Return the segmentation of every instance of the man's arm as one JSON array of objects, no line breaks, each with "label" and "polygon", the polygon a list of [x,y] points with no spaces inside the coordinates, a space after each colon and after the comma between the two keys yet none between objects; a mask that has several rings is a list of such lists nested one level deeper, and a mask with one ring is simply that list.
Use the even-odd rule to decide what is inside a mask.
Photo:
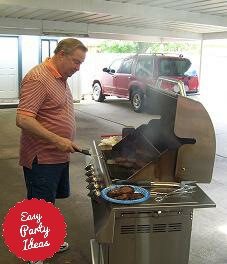
[{"label": "man's arm", "polygon": [[62,137],[59,136],[45,128],[33,117],[17,113],[16,118],[16,125],[20,128],[37,137],[45,140],[50,143],[51,143],[57,147],[60,151],[65,152],[71,152],[71,153],[75,152],[75,149],[80,149],[75,143],[66,138]]}]

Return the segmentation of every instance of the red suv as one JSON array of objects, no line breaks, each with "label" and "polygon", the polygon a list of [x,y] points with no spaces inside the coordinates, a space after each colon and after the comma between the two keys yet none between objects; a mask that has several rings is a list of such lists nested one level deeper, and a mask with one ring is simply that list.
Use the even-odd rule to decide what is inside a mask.
[{"label": "red suv", "polygon": [[[114,60],[108,68],[104,68],[101,76],[93,81],[93,97],[95,101],[103,102],[106,96],[113,95],[122,98],[127,98],[131,101],[133,108],[136,112],[141,112],[144,106],[145,98],[147,94],[148,85],[155,87],[158,78],[161,77],[176,80],[181,80],[184,84],[186,93],[194,93],[198,92],[198,77],[195,71],[189,71],[191,65],[191,61],[181,55],[177,56],[167,56],[163,54],[151,54],[147,55],[137,54],[138,55],[131,56],[127,58]],[[172,91],[177,92],[176,87],[173,83],[164,80],[159,88]]]}]

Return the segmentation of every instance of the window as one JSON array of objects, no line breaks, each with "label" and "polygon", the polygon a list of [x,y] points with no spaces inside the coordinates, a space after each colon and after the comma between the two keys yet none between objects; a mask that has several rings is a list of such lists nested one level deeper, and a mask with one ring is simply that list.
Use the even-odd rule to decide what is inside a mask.
[{"label": "window", "polygon": [[136,70],[135,72],[136,76],[141,77],[148,77],[152,75],[153,71],[153,58],[150,56],[145,56],[147,57],[143,56],[144,57],[140,56],[138,59],[138,61],[136,66]]},{"label": "window", "polygon": [[113,62],[110,66],[109,69],[111,70],[115,70],[113,71],[118,72],[121,65],[123,59],[118,59],[114,61]]},{"label": "window", "polygon": [[183,76],[187,71],[190,68],[191,64],[190,60],[186,59],[179,59],[176,58],[172,59],[162,59],[160,62],[160,75],[163,76]]},{"label": "window", "polygon": [[131,59],[128,59],[123,62],[120,68],[119,73],[130,74],[131,74],[131,69],[133,61],[132,57]]},{"label": "window", "polygon": [[42,63],[47,57],[50,57],[54,55],[54,51],[58,43],[58,41],[57,40],[49,39],[42,39],[41,42],[41,59]]}]

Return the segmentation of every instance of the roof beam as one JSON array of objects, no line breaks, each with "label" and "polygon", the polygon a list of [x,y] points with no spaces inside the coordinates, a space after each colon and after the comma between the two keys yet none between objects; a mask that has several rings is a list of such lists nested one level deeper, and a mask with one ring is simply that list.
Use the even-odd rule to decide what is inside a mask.
[{"label": "roof beam", "polygon": [[227,18],[221,16],[209,15],[199,13],[195,13],[186,11],[175,10],[167,8],[161,8],[142,5],[123,3],[101,0],[69,0],[65,1],[59,0],[38,0],[0,0],[0,4],[24,7],[24,8],[28,7],[32,8],[65,11],[83,12],[92,13],[106,14],[118,16],[128,17],[132,17],[162,20],[169,21],[173,21],[206,25],[220,26],[227,27]]},{"label": "roof beam", "polygon": [[0,34],[6,34],[6,31],[9,30],[10,34],[14,29],[18,34],[24,34],[24,32],[32,32],[28,35],[56,35],[86,36],[90,36],[95,35],[100,38],[107,38],[107,36],[115,38],[122,37],[119,39],[124,39],[139,40],[139,35],[141,41],[145,41],[152,40],[152,37],[158,37],[162,38],[165,37],[183,39],[201,39],[202,35],[200,34],[182,31],[164,30],[156,29],[152,28],[146,29],[120,26],[116,26],[97,24],[75,23],[71,22],[67,22],[39,20],[24,19],[6,18],[0,18]]},{"label": "roof beam", "polygon": [[227,39],[227,31],[223,32],[211,33],[206,33],[202,34],[203,41],[204,40],[208,40],[217,39]]},{"label": "roof beam", "polygon": [[89,24],[88,27],[88,34],[93,33],[109,33],[123,35],[139,36],[150,37],[158,37],[162,38],[164,37],[168,38],[191,39],[198,39],[198,40],[202,39],[202,34],[173,30],[164,30],[152,28],[147,29],[118,26],[103,25],[97,24]]},{"label": "roof beam", "polygon": [[89,35],[90,38],[101,39],[109,39],[116,40],[133,41],[144,42],[159,43],[163,42],[163,39],[158,37],[150,36],[144,36],[138,35],[140,36],[134,35],[126,35],[111,33],[94,33],[93,32],[89,33]]},{"label": "roof beam", "polygon": [[0,18],[0,34],[27,35],[41,35],[42,33],[42,21],[34,20],[28,20],[30,19],[23,20],[25,19]]}]

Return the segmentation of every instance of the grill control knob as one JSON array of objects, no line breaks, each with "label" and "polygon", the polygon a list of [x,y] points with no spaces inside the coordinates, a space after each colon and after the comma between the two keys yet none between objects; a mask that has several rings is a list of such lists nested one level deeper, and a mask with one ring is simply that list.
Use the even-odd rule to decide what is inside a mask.
[{"label": "grill control knob", "polygon": [[101,184],[95,181],[91,181],[87,187],[86,188],[90,190],[94,190],[97,189],[95,190],[102,189],[103,189],[104,186]]},{"label": "grill control knob", "polygon": [[92,170],[90,169],[94,169],[94,168],[93,164],[90,164],[86,166],[85,169],[87,171]]},{"label": "grill control knob", "polygon": [[93,190],[94,188],[94,184],[93,183],[89,183],[89,184],[86,188],[90,190]]},{"label": "grill control knob", "polygon": [[95,189],[98,189],[102,186],[100,185],[96,182],[94,182],[93,185]]},{"label": "grill control knob", "polygon": [[89,192],[88,196],[94,199],[100,196],[101,194],[101,192],[97,190],[93,190]]},{"label": "grill control knob", "polygon": [[89,192],[87,196],[89,196],[91,198],[95,197],[94,196],[93,192]]},{"label": "grill control knob", "polygon": [[102,185],[101,185],[96,182],[90,182],[88,186],[86,188],[90,190],[98,189],[102,187]]},{"label": "grill control knob", "polygon": [[88,177],[86,180],[86,182],[90,183],[94,180],[93,179],[92,177]]},{"label": "grill control knob", "polygon": [[95,170],[91,169],[89,170],[84,174],[89,177],[89,176],[93,176],[94,175],[94,171]]},{"label": "grill control knob", "polygon": [[99,177],[95,176],[94,178],[93,176],[93,181],[98,182],[101,180]]},{"label": "grill control knob", "polygon": [[95,194],[98,198],[101,194],[102,193],[98,190],[95,190]]},{"label": "grill control knob", "polygon": [[101,179],[95,176],[93,177],[91,176],[87,178],[86,181],[86,182],[90,183],[93,182],[99,182],[100,180]]}]

